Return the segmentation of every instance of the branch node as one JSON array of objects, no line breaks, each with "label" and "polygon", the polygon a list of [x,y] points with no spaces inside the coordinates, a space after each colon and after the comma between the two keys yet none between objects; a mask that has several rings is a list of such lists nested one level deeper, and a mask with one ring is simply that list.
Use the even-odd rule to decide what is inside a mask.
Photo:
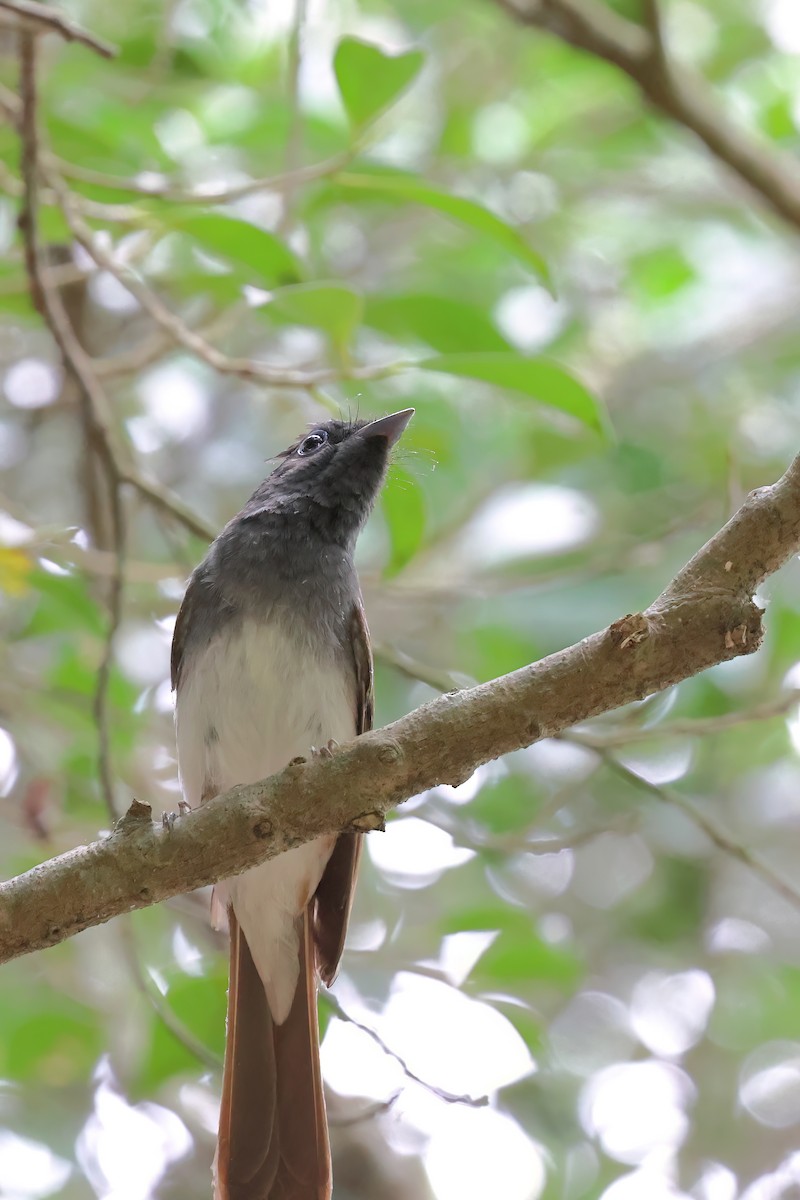
[{"label": "branch node", "polygon": [[726,649],[733,651],[740,647],[743,648],[747,645],[748,631],[746,623],[742,623],[731,630],[726,630],[725,635],[725,643]]},{"label": "branch node", "polygon": [[544,731],[539,721],[534,718],[528,724],[526,728],[526,737],[530,739],[530,744],[540,740],[543,736]]},{"label": "branch node", "polygon": [[613,643],[621,652],[631,647],[638,645],[648,637],[650,630],[648,619],[642,612],[629,614],[613,623],[608,630]]},{"label": "branch node", "polygon": [[387,741],[378,749],[378,759],[383,765],[390,766],[397,764],[402,760],[403,753],[399,745],[393,741]]},{"label": "branch node", "polygon": [[764,633],[762,617],[765,610],[761,608],[754,602],[750,602],[736,624],[730,623],[725,626],[723,632],[726,657],[733,657],[752,654],[758,650],[763,640]]},{"label": "branch node", "polygon": [[113,831],[125,834],[139,828],[146,823],[152,824],[152,810],[150,805],[135,798],[126,812],[116,823]]},{"label": "branch node", "polygon": [[[458,703],[434,701],[383,730],[359,738],[331,763],[320,763],[302,779],[284,771],[265,781],[235,787],[194,811],[191,853],[178,855],[169,839],[143,827],[151,818],[149,806],[136,800],[115,828],[136,836],[104,837],[0,884],[0,962],[49,945],[120,914],[226,878],[256,865],[278,847],[253,836],[252,829],[266,818],[264,798],[269,795],[269,817],[282,835],[281,846],[297,846],[326,833],[383,829],[385,811],[429,788],[465,782],[479,766],[528,745],[534,714],[549,738],[640,697],[662,691],[720,662],[757,650],[763,636],[762,610],[751,598],[754,588],[800,551],[800,454],[774,486],[748,502],[692,558],[645,613],[627,614],[611,628],[523,669],[463,692]],[[800,891],[714,827],[712,841],[736,856],[800,910]],[[625,659],[619,651],[637,633],[648,638],[643,654]],[[29,207],[35,214],[35,156],[25,163]],[[402,765],[378,770],[380,751],[402,754]],[[26,97],[27,128],[33,133],[34,98],[28,78]],[[350,816],[361,797],[369,797],[374,809]],[[766,715],[787,712],[787,697],[782,696],[777,710],[773,702]],[[307,812],[297,809],[298,784],[306,794]],[[713,719],[713,731],[732,722],[728,714]],[[709,822],[692,808],[692,817],[708,832]],[[730,560],[737,567],[722,581],[722,567]],[[637,785],[654,788],[636,775]]]},{"label": "branch node", "polygon": [[275,830],[272,821],[265,818],[258,821],[253,827],[253,835],[259,840],[271,838]]},{"label": "branch node", "polygon": [[350,828],[358,832],[365,832],[376,831],[385,832],[385,820],[384,813],[378,810],[371,810],[357,816],[351,821]]}]

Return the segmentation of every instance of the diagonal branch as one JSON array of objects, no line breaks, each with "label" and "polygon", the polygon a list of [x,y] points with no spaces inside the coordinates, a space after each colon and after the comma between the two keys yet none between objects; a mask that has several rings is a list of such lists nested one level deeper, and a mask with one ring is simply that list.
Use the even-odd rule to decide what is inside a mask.
[{"label": "diagonal branch", "polygon": [[83,401],[85,420],[113,486],[114,522],[121,542],[122,516],[120,485],[126,483],[135,488],[154,508],[178,521],[204,541],[213,538],[214,532],[176,496],[160,484],[146,479],[133,467],[115,435],[109,400],[94,367],[94,363],[76,338],[59,289],[41,244],[38,227],[39,182],[42,158],[38,127],[36,36],[24,32],[20,37],[20,92],[19,129],[21,140],[21,169],[23,189],[19,226],[22,233],[26,268],[32,300],[49,328],[67,369],[76,381]]},{"label": "diagonal branch", "polygon": [[119,453],[111,428],[107,399],[91,369],[91,361],[76,336],[60,292],[55,288],[45,269],[45,257],[38,234],[39,139],[37,101],[37,42],[34,34],[22,32],[19,41],[21,108],[21,158],[23,193],[19,223],[23,236],[26,267],[34,303],[53,333],[67,368],[78,383],[85,425],[97,450],[108,485],[109,511],[116,564],[109,591],[109,621],[94,699],[94,711],[99,735],[98,770],[101,788],[111,819],[117,815],[114,805],[108,722],[108,688],[113,658],[113,643],[121,619],[125,528],[121,489],[123,479],[119,467]]},{"label": "diagonal branch", "polygon": [[167,336],[176,344],[189,351],[219,373],[233,375],[246,381],[260,383],[275,387],[307,389],[344,378],[351,380],[369,380],[385,378],[412,364],[396,362],[387,364],[355,366],[347,370],[326,367],[308,370],[283,369],[249,358],[232,358],[207,341],[201,334],[188,327],[181,317],[172,311],[135,271],[119,261],[102,246],[80,214],[75,198],[55,171],[45,167],[42,172],[58,200],[73,237],[100,269],[112,274]]},{"label": "diagonal branch", "polygon": [[40,3],[36,0],[0,0],[0,23],[14,23],[22,33],[29,34],[54,32],[66,41],[80,43],[106,58],[114,58],[118,53],[117,48],[71,21],[68,17],[46,4]]},{"label": "diagonal branch", "polygon": [[689,798],[676,789],[652,782],[623,763],[608,746],[598,746],[578,732],[562,734],[563,740],[579,746],[585,746],[596,750],[602,760],[612,771],[635,787],[648,793],[662,802],[680,809],[711,843],[728,856],[743,865],[794,908],[800,909],[800,891],[766,860],[747,846],[733,838]]},{"label": "diagonal branch", "polygon": [[382,730],[367,733],[331,758],[294,762],[266,781],[234,789],[167,827],[153,825],[149,806],[136,801],[109,837],[72,851],[0,885],[0,961],[52,945],[88,927],[232,875],[320,835],[347,828],[380,829],[386,812],[411,796],[438,785],[462,783],[481,764],[675,684],[715,664],[758,650],[763,634],[761,609],[751,598],[758,585],[800,549],[800,455],[776,484],[755,490],[728,523],[686,565],[645,612],[628,615],[572,647],[491,682],[442,696]]},{"label": "diagonal branch", "polygon": [[703,77],[671,59],[661,43],[656,0],[649,0],[645,7],[649,29],[629,21],[598,0],[495,0],[518,22],[550,32],[569,44],[611,63],[628,75],[654,107],[695,133],[713,154],[746,181],[779,215],[800,230],[800,168],[789,158],[730,119]]}]

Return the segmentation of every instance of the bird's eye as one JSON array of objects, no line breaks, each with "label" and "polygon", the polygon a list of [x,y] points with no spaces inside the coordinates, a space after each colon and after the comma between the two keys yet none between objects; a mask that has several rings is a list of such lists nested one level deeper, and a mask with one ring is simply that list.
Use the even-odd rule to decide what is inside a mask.
[{"label": "bird's eye", "polygon": [[310,433],[303,441],[298,448],[297,453],[300,456],[305,456],[313,453],[328,441],[328,435],[326,431],[321,428]]}]

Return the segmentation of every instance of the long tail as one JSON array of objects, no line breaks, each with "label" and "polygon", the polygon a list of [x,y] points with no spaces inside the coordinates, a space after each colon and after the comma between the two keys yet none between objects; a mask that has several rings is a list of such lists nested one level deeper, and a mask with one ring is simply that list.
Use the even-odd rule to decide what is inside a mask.
[{"label": "long tail", "polygon": [[273,1021],[262,984],[244,936],[230,909],[231,956],[227,1036],[218,1142],[215,1163],[215,1200],[331,1200],[331,1163],[320,1067],[314,961],[310,914],[306,909],[300,941],[300,977],[289,1017],[279,1026]]}]

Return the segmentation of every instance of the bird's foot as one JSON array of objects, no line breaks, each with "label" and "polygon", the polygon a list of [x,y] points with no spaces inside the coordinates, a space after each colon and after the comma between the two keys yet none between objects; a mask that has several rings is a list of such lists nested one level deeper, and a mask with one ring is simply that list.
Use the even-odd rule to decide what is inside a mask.
[{"label": "bird's foot", "polygon": [[332,758],[339,747],[339,743],[334,739],[329,739],[327,743],[321,747],[311,747],[311,753],[313,758],[317,758],[328,759]]},{"label": "bird's foot", "polygon": [[186,801],[182,800],[178,802],[178,812],[162,812],[162,827],[169,832],[173,830],[176,819],[186,815],[192,811],[191,806]]}]

